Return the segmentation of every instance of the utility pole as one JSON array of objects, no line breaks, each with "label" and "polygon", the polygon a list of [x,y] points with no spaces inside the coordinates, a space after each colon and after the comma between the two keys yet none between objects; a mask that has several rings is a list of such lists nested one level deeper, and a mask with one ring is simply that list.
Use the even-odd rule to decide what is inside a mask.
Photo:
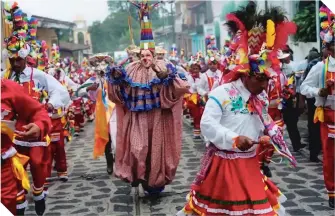
[{"label": "utility pole", "polygon": [[268,8],[268,2],[269,1],[265,0],[265,9],[267,12]]},{"label": "utility pole", "polygon": [[176,43],[175,32],[175,27],[174,16],[173,5],[174,1],[170,1],[171,16],[172,27],[173,41],[174,45]]}]

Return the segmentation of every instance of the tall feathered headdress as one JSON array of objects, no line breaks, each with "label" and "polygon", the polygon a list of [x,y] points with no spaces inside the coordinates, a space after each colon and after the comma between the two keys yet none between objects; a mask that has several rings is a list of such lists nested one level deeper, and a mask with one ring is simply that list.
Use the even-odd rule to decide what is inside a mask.
[{"label": "tall feathered headdress", "polygon": [[51,54],[52,60],[54,64],[58,63],[60,59],[60,55],[59,48],[56,44],[53,44],[51,51]]},{"label": "tall feathered headdress", "polygon": [[320,8],[319,16],[320,18],[320,26],[322,30],[320,33],[320,36],[322,40],[323,44],[332,43],[334,43],[335,41],[334,37],[335,25],[335,15],[329,8],[324,5]]},{"label": "tall feathered headdress", "polygon": [[175,44],[173,44],[171,48],[170,53],[169,60],[179,61],[177,60],[179,60],[177,56],[177,48]]},{"label": "tall feathered headdress", "polygon": [[138,3],[132,0],[128,1],[136,7],[137,7],[139,11],[139,15],[141,31],[140,49],[143,50],[149,50],[153,52],[155,52],[155,44],[152,29],[152,23],[150,15],[151,10],[158,6],[159,3],[155,3],[151,5],[149,4],[148,4],[147,0],[142,0],[142,1]]},{"label": "tall feathered headdress", "polygon": [[268,9],[264,14],[261,19],[262,26],[266,28],[266,35],[265,40],[263,43],[263,49],[261,52],[267,51],[267,59],[273,61],[277,59],[277,54],[279,50],[285,49],[288,41],[288,37],[296,33],[297,29],[297,25],[293,22],[288,21],[288,20],[283,9],[279,7],[275,7]]},{"label": "tall feathered headdress", "polygon": [[38,57],[38,69],[43,71],[46,67],[48,64],[48,52],[47,54],[48,47],[46,41],[42,40],[44,41],[39,41],[40,45],[40,51]]}]

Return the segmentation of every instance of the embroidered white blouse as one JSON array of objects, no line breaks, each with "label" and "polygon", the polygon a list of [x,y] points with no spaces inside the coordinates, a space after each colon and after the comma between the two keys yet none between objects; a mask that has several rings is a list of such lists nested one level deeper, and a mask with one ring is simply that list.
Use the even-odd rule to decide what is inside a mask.
[{"label": "embroidered white blouse", "polygon": [[[251,94],[244,86],[240,78],[236,81],[222,85],[213,90],[209,95],[209,99],[206,105],[204,113],[201,120],[201,130],[203,135],[218,148],[222,150],[226,150],[238,152],[241,152],[238,148],[233,148],[234,138],[240,135],[246,136],[257,142],[259,136],[264,135],[264,126],[256,112],[254,113],[253,109],[247,103],[251,95]],[[266,104],[267,108],[269,103],[268,100],[267,95],[264,90],[258,97],[261,100]],[[257,146],[256,145],[247,151],[255,151]]]}]

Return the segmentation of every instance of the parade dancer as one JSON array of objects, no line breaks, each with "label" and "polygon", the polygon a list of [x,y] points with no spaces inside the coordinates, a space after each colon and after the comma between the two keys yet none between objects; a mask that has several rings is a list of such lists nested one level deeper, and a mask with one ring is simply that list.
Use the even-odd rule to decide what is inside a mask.
[{"label": "parade dancer", "polygon": [[117,141],[115,160],[116,168],[115,175],[126,181],[131,182],[133,187],[137,187],[141,183],[145,190],[150,193],[158,193],[163,190],[165,185],[171,183],[175,175],[179,161],[181,148],[182,101],[182,97],[188,90],[185,82],[176,77],[176,69],[170,64],[166,65],[164,61],[154,59],[155,45],[153,38],[150,19],[146,9],[148,5],[142,2],[142,6],[137,6],[140,10],[141,27],[140,60],[132,63],[125,69],[118,67],[111,68],[108,75],[109,81],[108,91],[110,99],[116,104],[117,120]]},{"label": "parade dancer", "polygon": [[[64,182],[68,181],[67,169],[67,165],[65,149],[65,134],[64,128],[66,124],[66,116],[67,110],[70,105],[70,103],[65,106],[61,108],[56,112],[50,114],[52,120],[53,126],[51,133],[51,142],[48,147],[49,153],[49,158],[47,170],[47,176],[45,188],[45,191],[47,191],[50,183],[49,181],[51,176],[52,168],[52,164],[55,159],[55,166],[59,179]],[[79,85],[75,83],[69,78],[66,76],[64,71],[60,68],[54,68],[49,70],[48,74],[52,76],[57,80],[70,92],[76,91]]]},{"label": "parade dancer", "polygon": [[165,56],[167,53],[167,52],[163,47],[157,46],[155,47],[156,59],[166,61],[168,60],[166,59]]},{"label": "parade dancer", "polygon": [[[66,89],[61,86],[53,77],[41,71],[31,67],[26,66],[26,59],[30,49],[28,44],[21,38],[17,35],[14,34],[6,40],[7,42],[6,47],[6,51],[9,58],[12,70],[8,73],[7,77],[21,84],[29,95],[42,103],[47,95],[49,97],[48,102],[46,105],[47,109],[52,111],[57,110],[68,104],[70,99]],[[33,177],[33,198],[35,202],[35,208],[38,215],[43,214],[45,207],[45,195],[43,192],[46,175],[46,166],[45,164],[48,158],[47,149],[48,142],[45,137],[41,137],[38,139],[28,139],[19,136],[15,136],[14,143],[18,152],[30,157],[29,163],[31,172]],[[25,198],[24,190],[19,190],[18,197],[18,210],[22,215],[27,205]],[[16,125],[16,131],[24,131],[23,125],[26,123],[18,122]]]},{"label": "parade dancer", "polygon": [[[265,91],[268,86],[268,82],[273,76],[264,59],[258,56],[250,56],[247,71],[234,74],[234,78],[213,90],[210,94],[201,122],[202,134],[209,139],[210,144],[201,161],[201,168],[191,186],[191,191],[188,196],[188,202],[184,208],[176,214],[180,216],[189,215],[285,215],[285,209],[280,203],[286,199],[276,186],[260,171],[257,155],[257,144],[268,146],[272,145],[281,156],[295,167],[296,161],[287,148],[280,130],[267,113],[269,103]],[[274,47],[269,56],[272,56],[283,44]],[[261,136],[262,132],[265,136]]]},{"label": "parade dancer", "polygon": [[335,114],[334,110],[335,110],[334,102],[335,92],[334,82],[335,78],[335,60],[334,55],[335,49],[334,42],[335,44],[334,34],[335,28],[334,24],[335,20],[334,13],[324,5],[320,9],[320,18],[322,30],[320,36],[327,51],[327,58],[324,60],[317,63],[308,74],[301,86],[301,94],[305,95],[307,98],[311,98],[315,97],[316,101],[315,102],[316,109],[314,117],[314,122],[320,122],[320,128],[323,157],[323,171],[324,179],[329,198],[329,206],[334,209],[334,199],[335,195],[334,188],[334,165],[335,161],[334,156],[334,139],[335,135],[334,130],[335,126],[335,122],[334,118]]},{"label": "parade dancer", "polygon": [[191,60],[189,64],[190,64],[190,70],[188,75],[187,76],[187,80],[190,87],[189,92],[190,94],[185,95],[186,105],[186,106],[190,112],[190,114],[193,120],[193,139],[196,140],[201,140],[201,136],[200,123],[201,118],[203,109],[201,107],[201,96],[198,92],[198,87],[200,80],[200,72],[201,68],[200,64],[192,59]]},{"label": "parade dancer", "polygon": [[[24,92],[21,86],[14,82],[9,80],[1,80],[1,202],[14,216],[21,212],[16,212],[16,199],[19,191],[17,187],[17,182],[21,183],[24,190],[29,190],[30,186],[28,176],[23,166],[29,159],[29,157],[19,154],[16,150],[12,141],[14,134],[14,125],[15,121],[24,123],[25,132],[20,133],[20,136],[27,138],[31,138],[35,139],[39,137],[44,137],[48,132],[51,127],[51,121],[43,105],[39,103]],[[29,106],[23,106],[23,104],[29,104]],[[18,171],[14,173],[13,168]]]},{"label": "parade dancer", "polygon": [[116,135],[117,131],[116,118],[115,104],[110,101],[107,96],[108,88],[105,77],[106,71],[108,67],[112,64],[113,60],[110,56],[101,54],[97,54],[89,59],[90,64],[95,70],[96,76],[92,77],[88,80],[78,89],[76,94],[83,96],[87,96],[92,101],[96,104],[95,114],[96,118],[95,127],[95,137],[93,155],[95,159],[105,153],[106,160],[107,164],[107,173],[112,175],[114,167],[114,162],[116,147]]},{"label": "parade dancer", "polygon": [[174,46],[172,46],[169,58],[169,61],[176,67],[177,71],[178,74],[180,78],[186,81],[187,80],[186,75],[187,77],[188,73],[183,67],[179,66],[180,60],[177,55],[177,49],[175,44],[172,45]]},{"label": "parade dancer", "polygon": [[138,47],[136,45],[133,44],[129,45],[126,49],[126,50],[128,57],[117,64],[120,66],[125,67],[129,64],[136,60],[137,60],[137,55],[139,51]]},{"label": "parade dancer", "polygon": [[201,96],[205,98],[205,101],[207,101],[209,92],[214,89],[214,83],[219,81],[221,78],[222,74],[220,70],[218,70],[218,63],[217,59],[213,56],[209,56],[208,59],[208,67],[209,69],[204,73],[200,75],[200,81],[198,87],[198,92]]}]

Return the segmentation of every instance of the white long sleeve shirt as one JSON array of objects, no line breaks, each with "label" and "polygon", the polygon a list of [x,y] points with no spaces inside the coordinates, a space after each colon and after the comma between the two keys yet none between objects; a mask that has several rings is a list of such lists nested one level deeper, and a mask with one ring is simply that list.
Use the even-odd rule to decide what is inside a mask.
[{"label": "white long sleeve shirt", "polygon": [[[201,120],[201,131],[204,136],[218,148],[222,150],[241,152],[238,148],[233,148],[234,138],[242,135],[246,136],[255,141],[257,141],[260,135],[262,135],[264,131],[264,127],[258,115],[248,108],[247,103],[251,95],[251,94],[244,86],[241,80],[239,79],[236,81],[222,85],[213,90],[209,95],[209,99],[206,104],[205,110]],[[268,106],[267,94],[263,91],[260,95],[256,96],[261,100]],[[252,151],[256,150],[257,146],[254,146],[247,151]]]},{"label": "white long sleeve shirt", "polygon": [[[31,77],[31,73],[33,72],[32,80],[33,80],[35,87],[45,90],[48,94],[49,99],[48,102],[49,103],[56,109],[66,107],[66,106],[70,101],[70,97],[68,92],[66,88],[59,83],[54,77],[46,73],[35,68],[27,67],[26,67],[20,75],[19,79],[21,84],[26,83],[24,82],[29,82]],[[16,74],[12,73],[11,80],[15,80],[15,75]]]},{"label": "white long sleeve shirt", "polygon": [[[335,97],[334,93],[331,95],[327,95],[327,99],[324,97],[320,97],[318,93],[322,87],[322,82],[323,82],[322,78],[324,65],[325,65],[323,61],[321,61],[316,64],[316,65],[312,67],[306,78],[301,85],[300,90],[301,90],[301,94],[305,95],[307,98],[311,98],[315,97],[316,101],[315,102],[315,106],[317,107],[321,107],[323,106],[331,108],[333,111],[335,108]],[[334,58],[329,60],[328,68],[328,72],[331,73],[335,73],[335,62]]]},{"label": "white long sleeve shirt", "polygon": [[187,81],[190,87],[189,89],[190,93],[198,93],[198,86],[197,88],[199,81],[200,83],[200,78],[194,78],[189,74],[187,76],[186,75]]},{"label": "white long sleeve shirt", "polygon": [[[214,85],[214,83],[220,80],[221,78],[221,72],[222,71],[218,70],[215,72],[210,71],[212,70],[207,70],[206,72],[201,74],[199,83],[197,87],[198,87],[198,92],[201,96],[205,96],[207,94],[213,89]],[[209,83],[208,78],[214,78],[211,89]]]}]

